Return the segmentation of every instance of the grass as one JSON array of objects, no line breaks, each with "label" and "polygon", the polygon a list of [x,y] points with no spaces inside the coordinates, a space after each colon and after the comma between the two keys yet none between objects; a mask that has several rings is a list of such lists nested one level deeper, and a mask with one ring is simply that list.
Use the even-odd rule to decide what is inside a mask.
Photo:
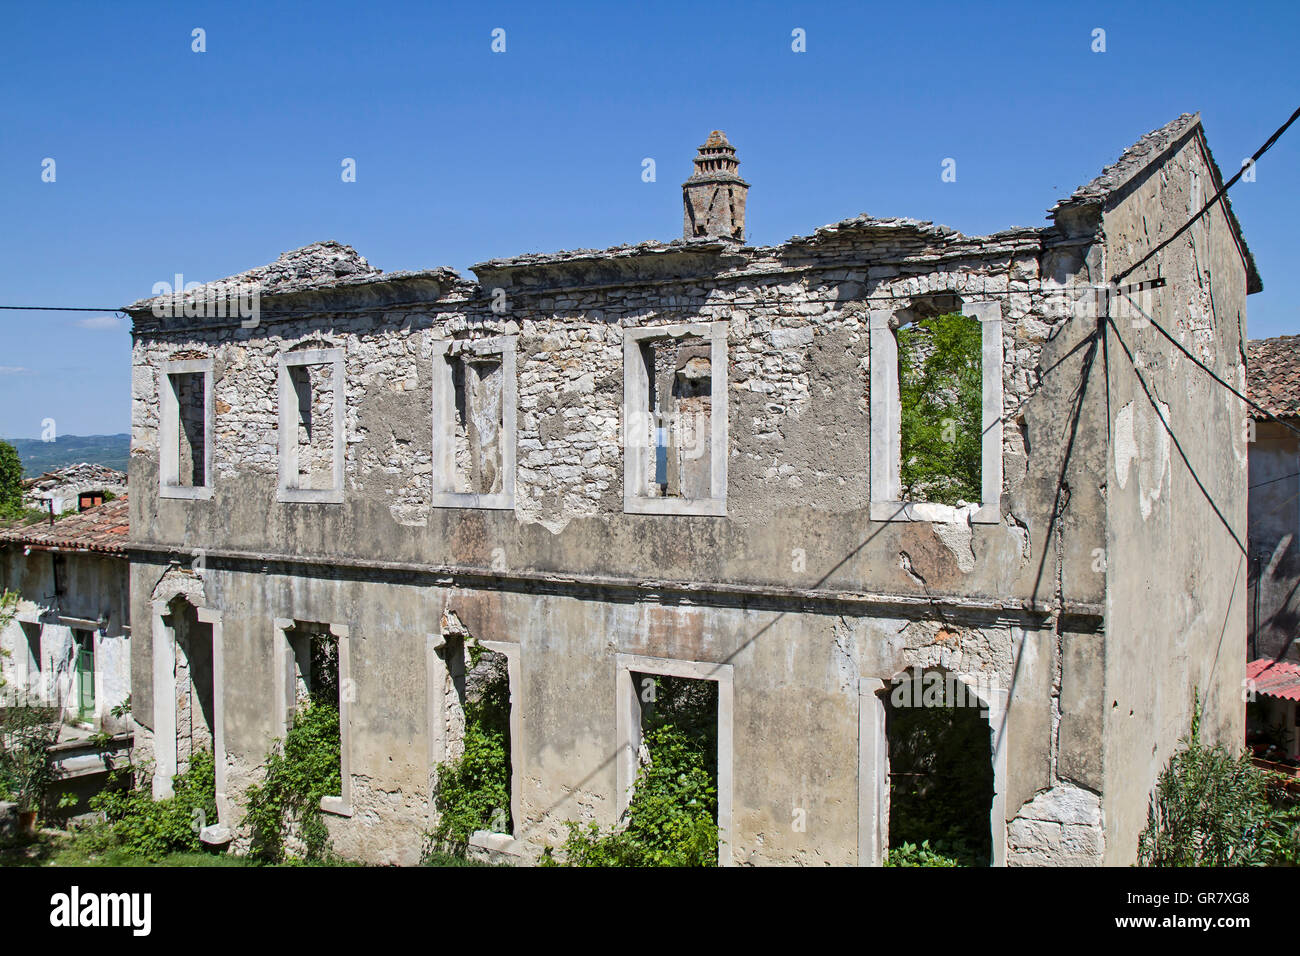
[{"label": "grass", "polygon": [[34,838],[8,846],[0,846],[0,867],[224,867],[253,865],[243,858],[223,853],[172,853],[157,861],[152,861],[113,843],[111,839],[93,828],[76,832],[41,831]]},{"label": "grass", "polygon": [[[244,857],[222,852],[186,852],[169,854],[158,860],[151,860],[116,844],[110,833],[103,827],[90,827],[75,831],[42,830],[34,838],[9,845],[0,845],[0,867],[246,867],[264,865]],[[488,866],[494,865],[439,852],[430,852],[422,862],[422,866],[441,867]],[[286,865],[358,866],[353,862],[336,860],[329,863],[314,864],[292,863]]]}]

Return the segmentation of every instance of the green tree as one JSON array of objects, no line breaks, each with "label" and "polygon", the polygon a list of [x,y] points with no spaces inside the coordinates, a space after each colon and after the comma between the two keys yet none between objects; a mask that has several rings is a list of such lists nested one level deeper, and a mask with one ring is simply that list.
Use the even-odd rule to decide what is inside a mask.
[{"label": "green tree", "polygon": [[920,320],[898,330],[901,483],[904,499],[956,504],[960,501],[979,502],[981,487],[982,405],[982,333],[978,321],[956,313]]},{"label": "green tree", "polygon": [[15,515],[22,511],[22,467],[21,460],[14,446],[7,442],[0,440],[0,518]]},{"label": "green tree", "polygon": [[1200,739],[1199,699],[1194,707],[1191,732],[1160,774],[1150,799],[1147,826],[1139,837],[1138,864],[1144,866],[1241,866],[1294,865],[1300,861],[1300,811],[1296,797],[1285,789],[1281,776],[1254,767],[1247,752],[1234,755],[1222,745],[1209,746]]}]

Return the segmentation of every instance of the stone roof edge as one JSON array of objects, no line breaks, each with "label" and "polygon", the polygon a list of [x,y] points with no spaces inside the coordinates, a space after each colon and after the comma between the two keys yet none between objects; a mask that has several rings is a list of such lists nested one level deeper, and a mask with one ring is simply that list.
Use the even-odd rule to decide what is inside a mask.
[{"label": "stone roof edge", "polygon": [[[1070,196],[1057,202],[1047,213],[1054,222],[1064,213],[1090,206],[1106,212],[1122,199],[1126,189],[1151,168],[1178,150],[1189,137],[1196,136],[1214,180],[1216,193],[1225,181],[1208,143],[1200,112],[1182,114],[1163,126],[1145,134],[1123,151],[1116,162],[1107,166],[1093,179],[1077,188]],[[1247,245],[1239,222],[1232,208],[1229,197],[1225,194],[1222,198],[1223,206],[1247,272],[1247,294],[1262,291],[1263,286],[1254,258]]]}]

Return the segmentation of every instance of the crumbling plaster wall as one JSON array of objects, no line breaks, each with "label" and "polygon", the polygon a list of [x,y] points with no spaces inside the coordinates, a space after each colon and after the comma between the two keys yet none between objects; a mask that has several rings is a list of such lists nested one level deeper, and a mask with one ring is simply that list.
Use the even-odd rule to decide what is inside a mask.
[{"label": "crumbling plaster wall", "polygon": [[[347,539],[354,558],[499,568],[553,573],[618,574],[784,586],[865,588],[890,593],[926,593],[897,560],[878,560],[906,550],[931,591],[1016,601],[1041,597],[1039,561],[1047,528],[1037,484],[1055,486],[1065,422],[1057,401],[1069,391],[1034,392],[1045,349],[1053,363],[1065,353],[1047,342],[1065,323],[1058,305],[1042,300],[1038,239],[1014,237],[928,261],[768,276],[787,261],[770,251],[731,274],[682,281],[678,289],[631,284],[569,293],[509,288],[513,309],[497,316],[472,287],[453,289],[432,307],[358,313],[324,313],[300,320],[191,333],[174,323],[136,340],[133,408],[134,526],[143,542],[259,552],[330,555]],[[867,314],[872,307],[903,307],[906,297],[948,290],[1005,301],[1005,403],[1013,426],[1005,430],[1007,522],[973,529],[969,554],[953,554],[928,523],[874,524],[868,520]],[[621,328],[718,319],[729,320],[730,474],[727,520],[623,515],[621,505]],[[513,514],[430,508],[430,344],[436,337],[519,336],[518,500]],[[345,501],[339,506],[276,503],[276,353],[306,344],[346,349]],[[157,405],[155,367],[164,357],[202,353],[215,357],[214,497],[208,505],[156,499]],[[841,249],[818,249],[818,258],[902,257],[905,247],[840,240]],[[1049,374],[1068,383],[1080,356],[1074,354]],[[1100,588],[1090,587],[1079,600],[1099,600]],[[803,548],[807,561],[793,561],[794,547]]]},{"label": "crumbling plaster wall", "polygon": [[[288,567],[215,562],[202,571],[203,599],[222,608],[226,671],[241,676],[224,687],[227,795],[236,809],[278,730],[273,702],[277,689],[271,669],[276,617],[349,625],[352,644],[353,701],[346,745],[350,748],[354,812],[351,817],[327,815],[335,848],[347,856],[379,863],[414,864],[430,825],[430,759],[437,734],[443,734],[426,679],[430,634],[437,634],[444,609],[453,611],[470,636],[520,645],[522,686],[514,690],[522,715],[521,811],[516,828],[525,859],[564,839],[564,820],[615,822],[616,655],[631,654],[729,664],[735,668],[735,861],[744,864],[856,864],[859,766],[858,677],[888,678],[913,667],[939,667],[1014,689],[1007,733],[1013,744],[1010,806],[1038,791],[1048,761],[1045,705],[1050,689],[1050,668],[1016,658],[1026,644],[1051,650],[1051,630],[1027,630],[1028,617],[986,612],[941,625],[914,608],[842,608],[839,614],[820,613],[792,603],[705,605],[618,592],[575,593],[490,586],[446,588],[419,574],[395,579],[387,573],[296,574]],[[141,561],[136,570],[154,582],[183,571]],[[237,809],[231,815],[237,846],[247,845]],[[136,709],[143,722],[153,703],[142,699]]]},{"label": "crumbling plaster wall", "polygon": [[[186,563],[203,549],[211,599],[225,617],[226,671],[249,679],[226,689],[230,790],[247,786],[274,734],[266,662],[277,616],[351,626],[359,699],[353,717],[355,816],[331,823],[341,849],[367,859],[409,862],[413,844],[403,837],[426,825],[428,760],[423,659],[425,635],[437,627],[430,582],[514,581],[482,638],[521,642],[531,719],[524,820],[546,839],[557,839],[565,817],[611,820],[614,652],[736,664],[736,859],[757,862],[851,862],[856,858],[857,692],[848,677],[888,677],[924,657],[943,623],[952,620],[969,669],[992,671],[1012,693],[1008,817],[1054,782],[1058,740],[1099,748],[1098,710],[1063,711],[1073,685],[1089,685],[1096,657],[1075,655],[1086,674],[1066,677],[1065,633],[1052,615],[1064,608],[1085,640],[1098,629],[1105,582],[1091,567],[1101,536],[1104,417],[1096,400],[1072,416],[1092,329],[1044,288],[1097,277],[1097,247],[1028,230],[955,243],[920,229],[865,234],[831,228],[787,246],[648,265],[633,257],[565,268],[523,261],[479,267],[481,287],[458,283],[432,302],[396,307],[358,304],[281,321],[269,299],[260,326],[203,328],[204,320],[137,321],[133,362],[132,521],[141,586],[173,551]],[[1001,524],[953,526],[868,520],[869,311],[944,292],[1004,302],[1004,483]],[[728,320],[729,478],[726,518],[626,515],[622,511],[622,328]],[[440,338],[518,335],[518,472],[514,512],[431,508],[431,344]],[[342,504],[276,502],[276,354],[297,347],[345,349],[345,492]],[[196,502],[157,498],[157,367],[161,360],[214,358],[213,499]],[[647,581],[680,582],[696,607],[642,588],[635,600],[609,598],[604,585],[639,588]],[[135,642],[137,716],[148,715],[149,646]],[[823,841],[789,827],[795,800],[804,801]],[[830,599],[843,592],[876,596],[847,615]],[[508,311],[490,310],[490,288],[505,289]],[[780,610],[735,609],[735,601],[775,602]],[[562,596],[527,592],[574,581]],[[278,555],[318,560],[280,566]],[[339,580],[366,574],[388,583]]]},{"label": "crumbling plaster wall", "polygon": [[1294,433],[1271,421],[1256,421],[1255,441],[1249,448],[1249,520],[1250,576],[1247,606],[1248,632],[1254,636],[1253,657],[1284,657],[1300,661],[1300,644],[1294,640],[1300,625],[1300,451],[1300,445]]},{"label": "crumbling plaster wall", "polygon": [[[26,680],[30,692],[52,704],[61,700],[71,714],[77,711],[74,691],[73,636],[70,627],[59,622],[60,617],[105,622],[103,629],[95,631],[96,705],[94,719],[107,729],[116,730],[121,726],[109,711],[125,701],[131,689],[128,576],[129,564],[126,558],[86,552],[60,552],[58,579],[60,593],[56,598],[52,551],[34,549],[25,555],[22,544],[0,545],[0,589],[16,590],[20,596],[16,617],[0,633],[0,646],[12,653],[1,665],[12,685],[4,691],[17,690]],[[39,627],[39,682],[29,667],[30,646],[23,624]]]},{"label": "crumbling plaster wall", "polygon": [[[1247,449],[1244,406],[1135,315],[1115,322],[1160,410],[1158,414],[1112,331],[1108,339],[1112,442],[1107,464],[1106,609],[1103,802],[1107,863],[1130,865],[1156,776],[1189,728],[1194,693],[1200,692],[1205,738],[1239,749],[1244,739],[1243,689],[1245,632]],[[1151,297],[1151,317],[1237,390],[1244,391],[1245,265],[1221,204],[1125,282],[1163,276],[1169,284]],[[1128,186],[1106,208],[1103,221],[1108,275],[1124,271],[1195,213],[1218,187],[1196,131],[1170,147],[1168,159]],[[1160,422],[1162,415],[1177,439],[1176,445]]]}]

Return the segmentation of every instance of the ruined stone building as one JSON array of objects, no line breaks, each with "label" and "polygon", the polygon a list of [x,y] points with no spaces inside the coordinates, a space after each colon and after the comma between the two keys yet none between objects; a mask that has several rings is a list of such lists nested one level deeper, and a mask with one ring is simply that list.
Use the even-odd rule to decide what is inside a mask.
[{"label": "ruined stone building", "polygon": [[[305,649],[326,640],[336,649],[342,731],[342,792],[323,801],[336,850],[364,861],[414,863],[432,821],[432,768],[459,748],[466,642],[503,655],[510,685],[510,803],[505,832],[477,834],[474,843],[526,861],[564,838],[566,821],[616,822],[636,776],[647,674],[716,683],[719,863],[878,865],[889,846],[891,726],[901,685],[936,675],[973,693],[986,724],[990,863],[1132,863],[1153,780],[1184,733],[1198,692],[1207,736],[1237,744],[1243,735],[1246,454],[1242,406],[1141,321],[1152,317],[1228,381],[1242,383],[1246,297],[1260,282],[1225,199],[1126,281],[1164,279],[1133,312],[1099,289],[1184,224],[1221,183],[1198,116],[1184,115],[1141,139],[1098,177],[1052,208],[1046,225],[972,237],[927,222],[860,215],[767,248],[745,245],[745,183],[727,137],[712,133],[684,186],[683,239],[491,260],[474,266],[472,281],[447,268],[384,274],[339,242],[318,243],[180,300],[157,298],[133,304],[131,558],[133,699],[138,755],[155,759],[154,793],[164,795],[195,745],[215,748],[220,825],[240,842],[241,797],[312,679]],[[904,480],[899,331],[931,316],[967,315],[979,342],[975,489],[948,502],[926,498]],[[253,288],[261,311],[250,318],[221,308],[221,288]],[[186,688],[202,672],[201,706]]]},{"label": "ruined stone building", "polygon": [[121,730],[127,722],[112,712],[126,701],[131,689],[129,566],[127,555],[129,499],[124,496],[102,503],[103,492],[92,492],[88,497],[102,501],[56,520],[0,531],[0,589],[15,592],[21,597],[13,620],[0,629],[0,649],[8,652],[0,661],[0,674],[5,680],[0,703],[34,703],[60,707],[67,718],[109,731]]}]

